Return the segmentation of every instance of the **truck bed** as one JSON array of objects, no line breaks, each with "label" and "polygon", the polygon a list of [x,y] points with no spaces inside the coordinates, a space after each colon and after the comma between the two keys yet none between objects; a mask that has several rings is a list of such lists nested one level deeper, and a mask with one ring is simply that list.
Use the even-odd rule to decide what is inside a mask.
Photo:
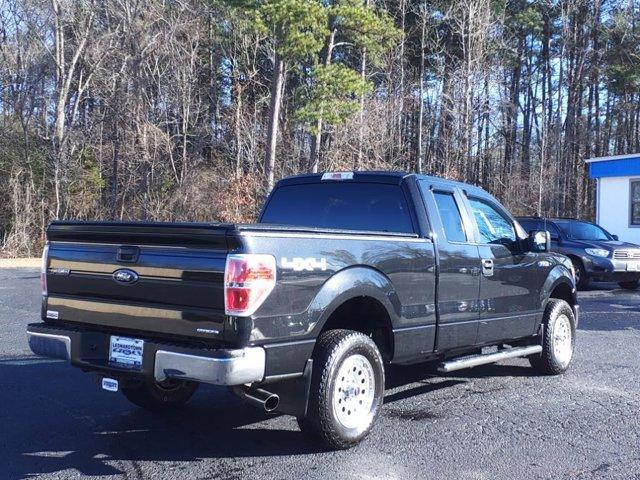
[{"label": "truck bed", "polygon": [[[376,236],[391,238],[417,238],[413,234],[356,231],[263,224],[235,224],[120,222],[53,222],[46,232],[49,245],[47,272],[48,296],[43,305],[43,317],[46,321],[102,327],[125,333],[142,332],[146,335],[185,337],[215,345],[226,342],[235,335],[225,331],[223,275],[228,252],[241,252],[248,237],[264,235],[273,236],[319,238],[324,235],[353,239]],[[131,283],[114,282],[114,274],[122,270],[135,272],[137,280]]]}]

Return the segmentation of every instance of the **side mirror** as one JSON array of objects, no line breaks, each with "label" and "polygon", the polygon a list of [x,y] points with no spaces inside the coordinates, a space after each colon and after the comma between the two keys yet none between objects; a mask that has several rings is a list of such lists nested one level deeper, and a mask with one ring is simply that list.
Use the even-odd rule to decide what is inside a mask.
[{"label": "side mirror", "polygon": [[612,237],[615,241],[619,241],[619,239],[618,235],[612,235]]},{"label": "side mirror", "polygon": [[531,231],[529,237],[529,250],[533,252],[546,252],[550,251],[550,246],[551,238],[549,232],[545,231]]}]

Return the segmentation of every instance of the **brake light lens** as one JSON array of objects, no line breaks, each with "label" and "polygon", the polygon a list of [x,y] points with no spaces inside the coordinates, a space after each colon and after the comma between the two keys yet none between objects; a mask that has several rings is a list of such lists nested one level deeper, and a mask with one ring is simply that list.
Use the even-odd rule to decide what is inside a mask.
[{"label": "brake light lens", "polygon": [[322,175],[321,180],[323,181],[332,180],[336,181],[345,180],[352,180],[354,176],[354,172],[327,172]]},{"label": "brake light lens", "polygon": [[40,279],[42,295],[46,296],[48,295],[47,282],[47,268],[49,247],[47,243],[44,247],[42,255],[41,266]]},{"label": "brake light lens", "polygon": [[226,260],[224,286],[225,306],[226,315],[239,316],[251,316],[267,298],[275,286],[276,280],[276,262],[274,256],[259,254],[240,254],[236,255],[229,255]]}]

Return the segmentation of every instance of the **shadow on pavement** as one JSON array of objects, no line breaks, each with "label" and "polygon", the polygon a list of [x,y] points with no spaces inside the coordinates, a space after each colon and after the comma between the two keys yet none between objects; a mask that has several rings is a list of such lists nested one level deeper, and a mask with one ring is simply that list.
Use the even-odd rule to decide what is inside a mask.
[{"label": "shadow on pavement", "polygon": [[[628,310],[613,311],[605,313],[594,313],[586,312],[581,318],[578,330],[589,331],[600,331],[607,332],[629,330],[640,330],[640,309],[634,309]],[[606,318],[593,318],[597,315],[601,317],[606,316]]]},{"label": "shadow on pavement", "polygon": [[134,469],[137,461],[198,461],[203,458],[296,455],[321,452],[320,448],[296,429],[285,430],[268,428],[264,421],[273,418],[248,405],[243,405],[224,389],[203,388],[186,408],[169,415],[155,415],[132,406],[121,395],[102,392],[91,377],[62,363],[25,363],[18,365],[0,363],[0,375],[3,385],[0,395],[0,478],[25,478],[38,474],[74,469],[87,476],[121,474]]},{"label": "shadow on pavement", "polygon": [[[225,388],[203,387],[186,408],[171,414],[155,415],[132,406],[121,395],[102,391],[91,376],[62,363],[52,363],[32,358],[0,361],[0,377],[4,386],[0,391],[0,461],[2,478],[26,478],[39,474],[76,470],[85,476],[128,474],[139,470],[139,461],[196,462],[209,458],[290,456],[320,453],[324,450],[297,430],[293,421],[283,427],[282,421],[241,403]],[[415,384],[406,390],[387,394],[384,401],[389,404],[467,382],[471,378],[502,375],[532,375],[532,370],[524,367],[492,365],[464,371],[452,377],[436,377],[428,366],[423,364],[406,367],[393,367],[388,376],[388,389]],[[228,472],[242,479],[242,471]]]},{"label": "shadow on pavement", "polygon": [[587,290],[579,292],[579,301],[581,308],[580,322],[578,328],[579,330],[607,332],[629,330],[640,330],[640,290],[628,290],[620,289],[617,284],[604,283],[589,286]]}]

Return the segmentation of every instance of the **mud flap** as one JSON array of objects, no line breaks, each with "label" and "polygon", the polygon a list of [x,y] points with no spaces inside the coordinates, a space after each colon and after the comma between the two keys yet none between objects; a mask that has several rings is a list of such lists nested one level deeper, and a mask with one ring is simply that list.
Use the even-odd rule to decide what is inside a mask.
[{"label": "mud flap", "polygon": [[275,410],[275,413],[291,415],[300,418],[306,417],[310,387],[313,368],[313,359],[308,359],[302,376],[268,385],[268,390],[273,393],[278,395],[280,399],[278,406]]}]

